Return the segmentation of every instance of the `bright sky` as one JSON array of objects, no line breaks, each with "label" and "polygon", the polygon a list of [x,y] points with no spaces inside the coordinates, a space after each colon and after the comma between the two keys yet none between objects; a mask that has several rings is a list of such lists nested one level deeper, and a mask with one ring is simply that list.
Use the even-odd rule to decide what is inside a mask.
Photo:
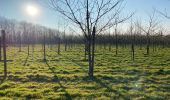
[{"label": "bright sky", "polygon": [[[42,5],[40,2],[43,2],[47,0],[0,0],[0,16],[3,16],[10,19],[16,19],[20,21],[26,20],[24,21],[32,22],[38,24],[42,24],[40,25],[47,26],[52,28],[56,28],[58,27],[58,23],[62,23],[61,17],[58,17],[58,14],[50,9]],[[165,8],[170,16],[170,0],[125,0],[125,4],[124,12],[128,13],[136,11],[134,12],[136,12],[135,17],[136,17],[142,20],[147,21],[148,19],[148,14],[152,12],[153,8],[155,8],[161,11],[164,11]],[[170,26],[170,20],[167,20],[162,17],[159,17],[162,24],[162,21],[165,25]],[[34,9],[34,12],[29,12],[28,7],[29,5],[30,9]],[[32,16],[31,16],[27,14],[32,14]],[[34,8],[31,8],[32,7]],[[38,11],[35,11],[36,10]]]}]

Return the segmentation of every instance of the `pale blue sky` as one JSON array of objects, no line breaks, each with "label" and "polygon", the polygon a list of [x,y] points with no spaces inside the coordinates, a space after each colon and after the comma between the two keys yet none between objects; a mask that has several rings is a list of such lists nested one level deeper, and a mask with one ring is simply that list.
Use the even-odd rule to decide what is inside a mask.
[{"label": "pale blue sky", "polygon": [[[53,11],[52,11],[44,6],[43,7],[39,1],[43,2],[43,0],[4,0],[0,0],[0,16],[2,16],[6,17],[10,19],[16,19],[20,21],[24,20],[30,22],[37,23],[35,24],[40,24],[44,26],[47,26],[53,28],[57,28],[58,20],[62,21],[61,20],[61,17],[58,17],[57,13]],[[125,0],[125,5],[126,3],[124,10],[125,13],[130,13],[136,11],[135,17],[137,17],[141,19],[142,20],[147,20],[148,18],[148,14],[151,13],[153,8],[155,8],[161,11],[162,11],[166,8],[168,14],[170,15],[170,0]],[[25,11],[27,5],[36,5],[38,8],[40,12],[37,17],[32,18],[29,16],[28,15]],[[169,21],[165,19],[166,24],[170,26],[170,19]],[[160,18],[162,18],[161,16]],[[44,0],[45,1],[47,0]]]}]

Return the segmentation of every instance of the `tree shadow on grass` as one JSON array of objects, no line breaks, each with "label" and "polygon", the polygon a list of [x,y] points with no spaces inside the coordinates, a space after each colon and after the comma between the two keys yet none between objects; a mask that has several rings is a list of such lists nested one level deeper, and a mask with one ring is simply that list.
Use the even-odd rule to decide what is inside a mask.
[{"label": "tree shadow on grass", "polygon": [[66,100],[72,100],[72,98],[70,94],[66,91],[66,89],[61,83],[59,77],[55,74],[57,74],[53,68],[48,64],[48,61],[45,62],[46,64],[54,75],[54,77],[53,81],[57,82],[62,90],[64,90],[62,91],[66,93],[65,94]]},{"label": "tree shadow on grass", "polygon": [[24,66],[26,66],[29,56],[28,54],[24,62]]},{"label": "tree shadow on grass", "polygon": [[[83,81],[88,81],[89,82],[93,81],[100,85],[102,87],[107,89],[107,92],[109,92],[113,93],[118,94],[119,98],[122,98],[126,100],[127,100],[131,99],[121,93],[120,91],[113,89],[112,88],[112,87],[101,81],[102,80],[98,78],[94,76],[94,77],[85,76],[83,79]],[[84,64],[78,62],[75,60],[73,60],[73,59],[66,56],[62,56],[65,58],[70,61],[71,61],[75,64],[79,66],[80,66],[80,67],[84,72],[88,72],[87,71],[84,67],[86,65],[82,65]],[[54,69],[49,66],[48,62],[46,62],[46,63],[51,71],[55,74],[53,75],[56,75],[56,73]],[[58,81],[60,86],[62,87],[61,83]],[[58,79],[58,77],[56,76],[57,81]]]},{"label": "tree shadow on grass", "polygon": [[[112,87],[108,85],[107,84],[102,82],[101,79],[98,78],[94,76],[95,77],[91,77],[87,76],[82,79],[85,81],[93,81],[100,85],[101,87],[106,88],[108,92],[110,92],[120,95],[118,96],[124,99],[129,100],[129,98],[121,93],[117,90],[112,89]],[[81,69],[85,72],[87,72],[84,67],[85,65],[82,64],[72,59],[65,56],[63,57],[71,61],[77,65],[80,66]]]},{"label": "tree shadow on grass", "polygon": [[[6,62],[12,62],[14,60],[6,60]],[[0,62],[4,62],[2,59]]]},{"label": "tree shadow on grass", "polygon": [[65,56],[62,56],[65,58],[75,64],[81,67],[81,68],[84,72],[88,73],[85,67],[87,66],[85,65],[84,65],[81,63],[80,63],[77,61]]},{"label": "tree shadow on grass", "polygon": [[12,56],[11,54],[11,57],[16,57],[18,55],[19,51],[15,52]]},{"label": "tree shadow on grass", "polygon": [[3,82],[4,84],[5,79],[4,76],[0,76],[0,86]]},{"label": "tree shadow on grass", "polygon": [[119,97],[125,99],[125,100],[129,100],[131,98],[128,98],[128,97],[124,95],[120,92],[117,90],[112,89],[112,87],[108,85],[105,83],[104,83],[98,78],[94,76],[92,79],[91,77],[91,79],[101,86],[107,89],[108,92],[111,92],[119,95]]}]

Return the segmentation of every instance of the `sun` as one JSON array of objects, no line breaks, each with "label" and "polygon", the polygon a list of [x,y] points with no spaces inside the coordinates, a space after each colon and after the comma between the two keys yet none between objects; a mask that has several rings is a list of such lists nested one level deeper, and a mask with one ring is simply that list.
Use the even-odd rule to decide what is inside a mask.
[{"label": "sun", "polygon": [[38,8],[37,7],[32,5],[28,5],[26,8],[26,10],[29,15],[35,17],[33,16],[37,16],[38,12]]}]

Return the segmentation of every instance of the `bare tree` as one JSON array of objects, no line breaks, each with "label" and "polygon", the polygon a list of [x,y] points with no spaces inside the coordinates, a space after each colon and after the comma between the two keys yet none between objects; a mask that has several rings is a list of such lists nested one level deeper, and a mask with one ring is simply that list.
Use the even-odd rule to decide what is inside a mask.
[{"label": "bare tree", "polygon": [[142,38],[143,40],[141,27],[141,22],[142,21],[138,20],[136,22],[136,28],[135,26],[136,34],[140,39],[137,41],[139,41],[140,51],[142,48]]},{"label": "bare tree", "polygon": [[170,19],[170,17],[167,12],[166,10],[163,12],[157,10],[157,12],[161,14],[163,16],[168,19]]},{"label": "bare tree", "polygon": [[134,28],[132,20],[131,19],[130,31],[130,35],[132,39],[131,40],[131,52],[132,60],[134,63],[135,58],[135,54],[134,41],[135,39]]},{"label": "bare tree", "polygon": [[[83,0],[47,0],[49,1],[49,5],[53,10],[58,11],[58,12],[66,17],[76,24],[78,25],[85,37],[86,41],[88,55],[89,71],[89,76],[93,77],[94,59],[95,41],[95,36],[103,31],[107,29],[115,24],[114,20],[117,15],[119,15],[122,9],[122,5],[124,0]],[[128,19],[129,17],[129,16],[127,17],[122,19],[116,22],[118,23],[122,22]]]},{"label": "bare tree", "polygon": [[146,33],[146,39],[147,37],[146,41],[147,39],[146,48],[146,52],[147,50],[146,54],[149,55],[150,53],[150,45],[151,39],[150,35],[155,32],[156,28],[157,30],[158,23],[156,18],[155,17],[155,9],[151,15],[149,15],[149,22],[147,27],[146,28],[146,29],[143,28],[139,25],[137,25],[142,31]]}]

